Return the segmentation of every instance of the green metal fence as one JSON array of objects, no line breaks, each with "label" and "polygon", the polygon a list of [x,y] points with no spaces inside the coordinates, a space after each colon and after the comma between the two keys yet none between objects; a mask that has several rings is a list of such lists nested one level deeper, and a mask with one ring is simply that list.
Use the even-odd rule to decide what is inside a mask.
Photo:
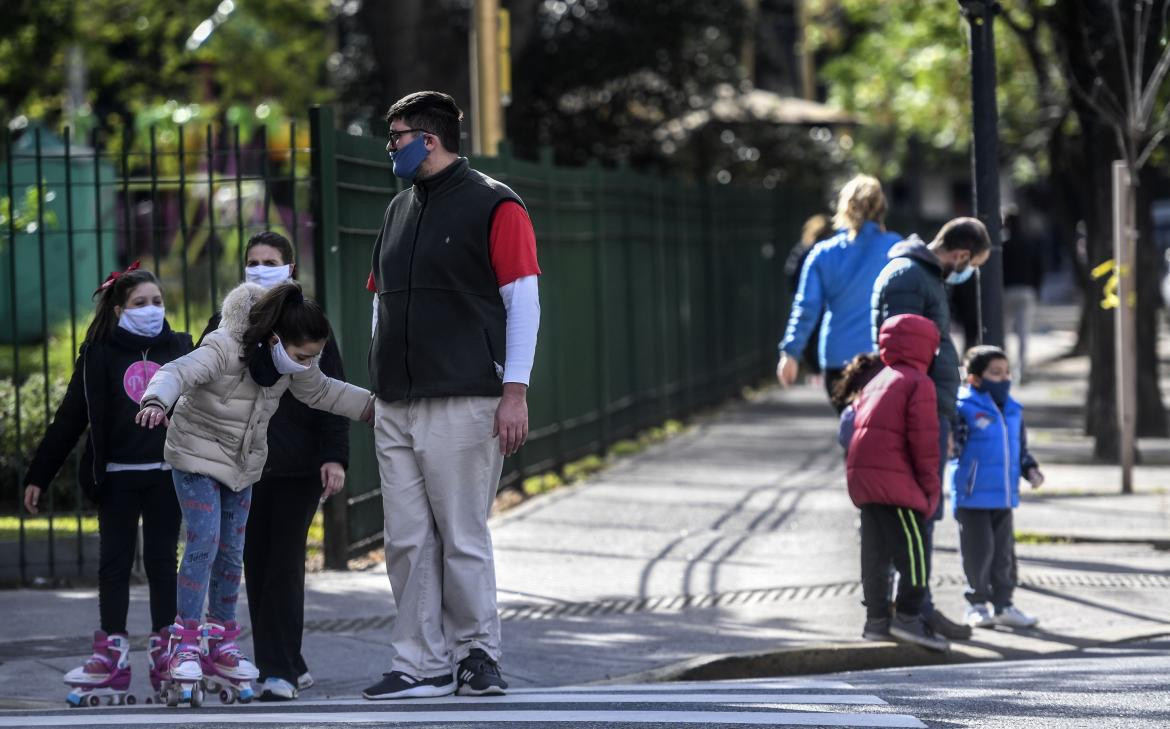
[{"label": "green metal fence", "polygon": [[[525,201],[535,226],[541,267],[541,328],[529,399],[531,426],[527,445],[505,464],[501,487],[517,484],[523,477],[558,468],[586,454],[603,453],[614,442],[671,418],[680,418],[736,393],[774,370],[778,335],[789,307],[782,263],[805,215],[821,208],[816,194],[796,188],[742,189],[730,186],[692,185],[622,169],[557,167],[547,155],[537,161],[519,160],[502,147],[498,157],[472,159],[473,166],[511,186]],[[392,174],[384,139],[354,136],[335,129],[331,109],[316,108],[311,117],[318,289],[337,332],[350,381],[367,386],[371,298],[364,285],[371,267],[372,246],[388,202],[401,187]],[[328,511],[326,523],[326,565],[343,567],[346,559],[380,543],[382,536],[381,500],[373,444],[365,425],[354,425],[346,503]]]}]

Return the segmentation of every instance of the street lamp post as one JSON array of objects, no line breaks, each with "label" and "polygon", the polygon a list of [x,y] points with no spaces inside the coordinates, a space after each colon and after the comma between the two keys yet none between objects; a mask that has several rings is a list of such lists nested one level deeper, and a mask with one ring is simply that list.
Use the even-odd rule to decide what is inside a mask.
[{"label": "street lamp post", "polygon": [[998,0],[958,0],[963,15],[968,21],[970,32],[972,91],[974,207],[977,217],[986,225],[992,244],[990,257],[980,270],[981,330],[983,343],[1004,347],[1002,242],[998,165],[998,121],[993,18],[1001,10]]}]

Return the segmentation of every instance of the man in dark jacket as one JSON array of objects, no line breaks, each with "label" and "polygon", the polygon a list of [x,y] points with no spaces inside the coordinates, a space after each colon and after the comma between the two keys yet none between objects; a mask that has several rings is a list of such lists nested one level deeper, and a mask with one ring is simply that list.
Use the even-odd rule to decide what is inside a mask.
[{"label": "man in dark jacket", "polygon": [[508,687],[498,668],[501,651],[494,562],[488,517],[499,483],[504,456],[515,453],[528,435],[526,393],[536,347],[539,318],[535,232],[521,199],[505,185],[471,168],[467,159],[459,156],[461,111],[448,94],[424,90],[399,99],[386,114],[394,174],[414,183],[391,200],[373,251],[370,289],[375,293],[375,321],[369,360],[372,388],[376,395],[374,427],[383,501],[386,565],[398,612],[389,636],[394,658],[380,681],[362,692],[367,699],[500,694]]},{"label": "man in dark jacket", "polygon": [[[946,285],[958,285],[968,280],[990,255],[990,239],[984,225],[978,219],[963,217],[947,222],[928,246],[915,235],[894,246],[889,253],[890,260],[876,281],[872,299],[873,333],[875,346],[882,323],[891,317],[902,314],[916,314],[931,319],[939,329],[941,345],[928,372],[936,387],[941,453],[949,453],[951,424],[955,416],[957,392],[960,383],[958,354],[950,336],[950,315]],[[921,609],[932,629],[948,638],[965,639],[971,636],[971,628],[951,621],[935,609],[929,588]],[[933,523],[942,516],[942,501],[927,522],[925,531],[927,568],[929,574],[933,537]]]}]

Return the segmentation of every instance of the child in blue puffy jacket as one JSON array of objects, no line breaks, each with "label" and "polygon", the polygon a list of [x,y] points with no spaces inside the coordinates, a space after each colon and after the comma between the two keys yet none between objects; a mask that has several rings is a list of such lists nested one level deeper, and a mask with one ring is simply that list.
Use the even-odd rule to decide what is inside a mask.
[{"label": "child in blue puffy jacket", "polygon": [[1010,396],[1010,365],[1004,350],[991,346],[978,346],[969,350],[966,357],[967,384],[959,389],[953,452],[946,471],[946,484],[950,491],[954,513],[959,528],[961,561],[968,585],[965,595],[969,605],[965,620],[973,627],[992,627],[998,625],[1023,628],[1035,626],[1039,621],[1011,604],[1015,583],[1013,509],[1019,505],[1019,481],[1022,475],[1037,489],[1044,481],[1035,459],[1028,453],[1022,406]]}]

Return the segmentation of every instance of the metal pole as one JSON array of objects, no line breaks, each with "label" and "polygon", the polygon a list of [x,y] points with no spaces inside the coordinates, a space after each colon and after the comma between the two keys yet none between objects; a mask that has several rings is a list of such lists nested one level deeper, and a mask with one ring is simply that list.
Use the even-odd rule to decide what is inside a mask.
[{"label": "metal pole", "polygon": [[1001,10],[997,0],[959,0],[962,12],[968,21],[970,30],[972,92],[973,142],[972,162],[974,185],[973,203],[976,215],[985,225],[991,240],[991,254],[981,270],[980,285],[983,342],[1002,347],[1004,343],[1002,303],[1003,283],[1000,204],[997,159],[998,140],[994,35],[993,18]]},{"label": "metal pole", "polygon": [[1133,469],[1135,461],[1136,422],[1136,325],[1134,308],[1136,297],[1134,274],[1135,254],[1134,227],[1136,215],[1132,181],[1126,162],[1119,160],[1112,164],[1112,185],[1114,262],[1118,285],[1118,303],[1115,314],[1115,347],[1117,412],[1120,442],[1121,486],[1122,494],[1133,493]]},{"label": "metal pole", "polygon": [[477,126],[479,130],[479,153],[488,156],[497,156],[499,143],[502,139],[502,113],[501,109],[498,36],[499,8],[498,0],[476,0],[475,7],[476,70],[478,78],[477,111]]}]

